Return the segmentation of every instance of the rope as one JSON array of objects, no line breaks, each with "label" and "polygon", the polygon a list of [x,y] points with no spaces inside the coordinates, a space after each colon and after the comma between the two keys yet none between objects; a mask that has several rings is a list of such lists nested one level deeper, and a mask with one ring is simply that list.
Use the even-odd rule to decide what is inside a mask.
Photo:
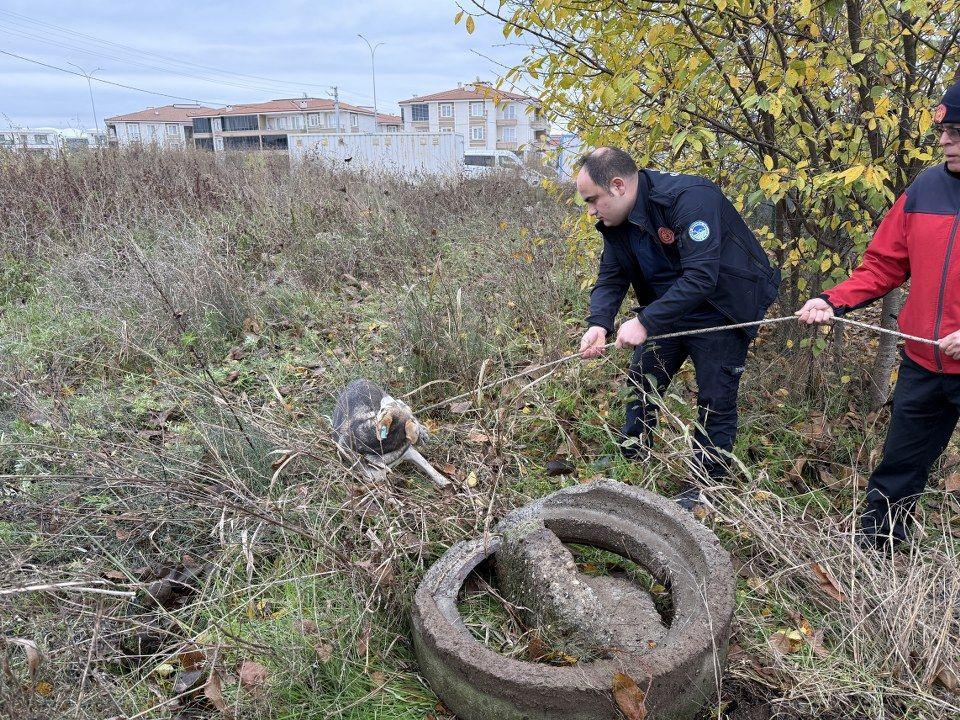
[{"label": "rope", "polygon": [[[571,360],[581,358],[579,351],[486,384],[418,410],[417,413],[424,413],[470,396],[502,385],[510,381]],[[783,317],[769,318],[749,322],[680,331],[647,337],[646,342],[703,334],[719,331],[755,327],[788,321],[797,322],[797,316],[792,315]],[[908,340],[938,346],[938,341],[911,335],[842,317],[834,316],[833,320],[891,335]],[[604,344],[601,348],[606,349],[615,346],[615,341]],[[400,397],[406,398],[420,391],[422,387]]]}]

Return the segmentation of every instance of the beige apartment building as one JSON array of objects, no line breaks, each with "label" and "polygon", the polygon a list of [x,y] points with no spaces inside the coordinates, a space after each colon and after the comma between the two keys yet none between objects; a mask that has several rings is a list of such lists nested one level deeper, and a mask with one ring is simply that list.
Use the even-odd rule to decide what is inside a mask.
[{"label": "beige apartment building", "polygon": [[[254,149],[287,150],[287,134],[310,133],[371,133],[377,130],[372,109],[324,98],[295,98],[229,106],[220,110],[211,110],[194,117],[192,128],[195,146],[216,151]],[[380,132],[398,131],[400,123],[400,117],[380,114]]]},{"label": "beige apartment building", "polygon": [[539,153],[547,139],[548,124],[542,114],[539,101],[529,97],[497,89],[485,83],[477,82],[450,90],[411,98],[400,102],[404,130],[418,132],[456,132],[464,135],[467,150],[510,150],[520,154]]},{"label": "beige apartment building", "polygon": [[191,147],[193,143],[193,119],[197,114],[216,112],[213,108],[193,104],[175,104],[159,107],[150,107],[145,110],[104,119],[107,130],[107,141],[110,145],[151,144],[161,147]]}]

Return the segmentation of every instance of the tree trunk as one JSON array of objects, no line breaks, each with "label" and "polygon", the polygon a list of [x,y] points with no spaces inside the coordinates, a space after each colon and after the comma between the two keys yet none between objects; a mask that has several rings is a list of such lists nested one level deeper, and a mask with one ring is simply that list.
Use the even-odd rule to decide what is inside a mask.
[{"label": "tree trunk", "polygon": [[[884,333],[880,335],[877,353],[871,372],[871,409],[877,409],[886,402],[890,392],[890,375],[897,358],[897,344],[898,340],[895,336]],[[895,289],[883,298],[881,313],[881,326],[887,329],[897,330],[896,317],[901,307],[902,293],[901,289]]]}]

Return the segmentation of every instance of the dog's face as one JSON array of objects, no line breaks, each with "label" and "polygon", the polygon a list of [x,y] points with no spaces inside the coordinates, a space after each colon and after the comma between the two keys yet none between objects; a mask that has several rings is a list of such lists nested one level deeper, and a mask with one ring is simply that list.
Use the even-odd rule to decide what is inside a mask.
[{"label": "dog's face", "polygon": [[420,441],[420,427],[408,405],[399,400],[387,396],[382,399],[380,409],[377,415],[377,421],[376,425],[379,438],[382,442],[387,439],[393,429],[402,427],[404,435],[409,443],[415,445]]}]

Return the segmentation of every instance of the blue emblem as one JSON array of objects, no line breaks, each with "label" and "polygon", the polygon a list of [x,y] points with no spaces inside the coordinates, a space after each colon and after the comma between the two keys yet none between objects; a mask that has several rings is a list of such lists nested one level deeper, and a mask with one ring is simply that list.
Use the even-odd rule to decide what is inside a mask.
[{"label": "blue emblem", "polygon": [[688,233],[691,239],[696,242],[702,242],[708,239],[710,235],[710,230],[708,225],[705,221],[697,220],[690,225],[688,229]]}]

